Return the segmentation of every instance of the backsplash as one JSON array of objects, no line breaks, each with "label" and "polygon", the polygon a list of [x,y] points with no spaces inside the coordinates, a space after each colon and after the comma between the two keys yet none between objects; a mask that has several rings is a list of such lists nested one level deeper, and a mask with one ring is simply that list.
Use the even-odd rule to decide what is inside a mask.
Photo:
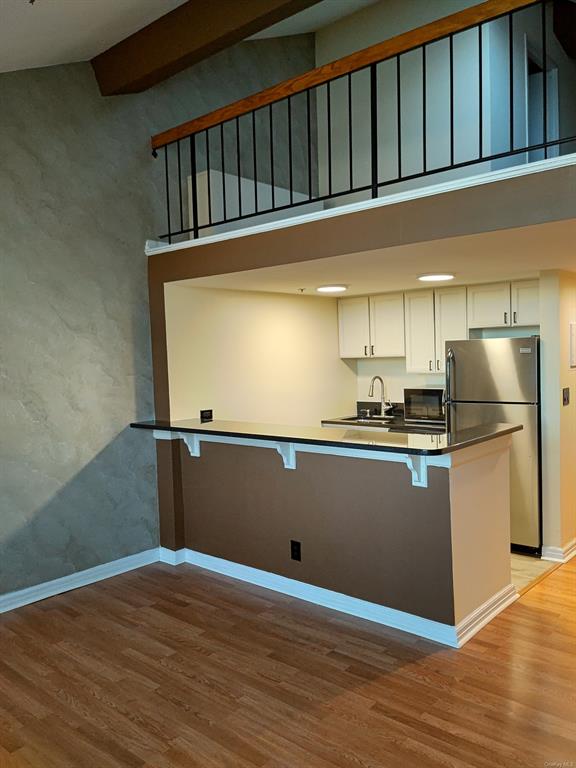
[{"label": "backsplash", "polygon": [[371,378],[376,375],[380,375],[384,380],[386,387],[386,397],[395,402],[403,402],[403,392],[404,388],[433,387],[445,387],[445,374],[415,374],[406,372],[405,358],[377,358],[368,360],[357,360],[357,401],[378,401],[380,397],[380,389],[376,387],[375,398],[369,398],[368,394]]}]

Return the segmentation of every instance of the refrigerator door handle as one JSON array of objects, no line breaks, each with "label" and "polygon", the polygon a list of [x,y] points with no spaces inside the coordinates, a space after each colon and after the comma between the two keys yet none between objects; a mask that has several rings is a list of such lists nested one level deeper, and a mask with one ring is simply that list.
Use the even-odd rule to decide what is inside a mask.
[{"label": "refrigerator door handle", "polygon": [[455,355],[453,350],[450,346],[447,350],[445,367],[446,373],[446,386],[444,399],[445,419],[446,430],[449,436],[452,429],[452,411],[451,413],[452,393],[453,367],[455,360]]},{"label": "refrigerator door handle", "polygon": [[446,354],[446,387],[445,402],[448,404],[452,402],[452,389],[453,375],[454,373],[453,368],[455,361],[455,355],[453,349],[449,347]]}]

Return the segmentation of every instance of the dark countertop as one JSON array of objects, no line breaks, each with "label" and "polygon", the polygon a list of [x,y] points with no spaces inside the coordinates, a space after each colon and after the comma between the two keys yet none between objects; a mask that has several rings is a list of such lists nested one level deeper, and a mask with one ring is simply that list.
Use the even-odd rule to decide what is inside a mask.
[{"label": "dark countertop", "polygon": [[132,428],[173,432],[185,432],[202,435],[214,435],[265,440],[280,442],[320,445],[354,449],[422,455],[442,455],[522,430],[522,426],[502,423],[481,426],[449,433],[438,431],[423,433],[417,428],[412,432],[389,432],[385,428],[370,427],[356,430],[353,426],[335,427],[303,427],[250,422],[222,421],[202,422],[198,419],[175,421],[154,420],[129,424]]}]

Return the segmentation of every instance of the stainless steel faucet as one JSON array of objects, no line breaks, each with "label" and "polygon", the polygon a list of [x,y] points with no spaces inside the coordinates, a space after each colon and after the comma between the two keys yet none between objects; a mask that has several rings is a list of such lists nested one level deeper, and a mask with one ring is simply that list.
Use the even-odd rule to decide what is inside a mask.
[{"label": "stainless steel faucet", "polygon": [[384,382],[381,376],[376,375],[372,378],[368,394],[369,398],[374,396],[374,386],[376,381],[380,382],[381,388],[381,414],[384,415],[392,406],[392,404],[386,396],[386,391]]}]

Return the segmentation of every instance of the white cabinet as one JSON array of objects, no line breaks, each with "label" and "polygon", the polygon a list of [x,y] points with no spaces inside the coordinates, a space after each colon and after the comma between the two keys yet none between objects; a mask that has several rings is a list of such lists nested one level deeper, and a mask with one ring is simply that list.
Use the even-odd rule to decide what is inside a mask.
[{"label": "white cabinet", "polygon": [[511,326],[510,282],[468,286],[468,328],[483,328]]},{"label": "white cabinet", "polygon": [[534,280],[520,281],[470,286],[468,290],[468,328],[485,328],[519,326],[531,326],[539,324],[539,280]]},{"label": "white cabinet", "polygon": [[424,373],[433,371],[435,366],[435,334],[434,311],[434,293],[432,289],[427,291],[415,291],[405,293],[405,324],[406,346],[406,372]]},{"label": "white cabinet", "polygon": [[464,340],[468,338],[467,315],[467,292],[466,287],[449,287],[435,289],[434,293],[435,301],[435,345],[436,349],[435,368],[436,372],[445,372],[445,345],[447,341]]},{"label": "white cabinet", "polygon": [[386,294],[370,297],[370,347],[371,355],[377,357],[403,357],[405,353],[404,306],[404,296],[401,292],[397,294]]},{"label": "white cabinet", "polygon": [[539,314],[539,280],[530,280],[528,281],[520,281],[511,283],[511,314],[513,326],[524,326],[539,325],[540,321]]},{"label": "white cabinet", "polygon": [[403,357],[405,353],[404,334],[404,298],[402,293],[396,294],[385,294],[368,298],[367,297],[339,299],[338,304],[340,353],[341,358],[389,357]]},{"label": "white cabinet", "polygon": [[370,332],[369,301],[367,297],[355,297],[338,300],[340,358],[356,358],[369,356],[370,350]]},{"label": "white cabinet", "polygon": [[442,373],[445,368],[445,341],[466,339],[468,335],[466,317],[467,307],[465,286],[456,288],[442,288],[425,291],[414,291],[405,294],[406,362],[406,372],[421,373]]}]

